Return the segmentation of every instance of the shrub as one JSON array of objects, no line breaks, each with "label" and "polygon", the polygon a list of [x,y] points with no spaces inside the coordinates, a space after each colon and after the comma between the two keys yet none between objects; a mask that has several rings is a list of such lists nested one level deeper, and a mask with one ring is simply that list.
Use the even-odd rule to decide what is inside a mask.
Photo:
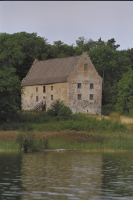
[{"label": "shrub", "polygon": [[26,133],[19,133],[17,137],[16,138],[16,142],[20,145],[20,149],[23,145],[25,149],[26,150],[31,149],[29,150],[35,151],[36,149],[36,142],[34,138],[34,133],[32,132],[28,132]]},{"label": "shrub", "polygon": [[61,120],[68,120],[72,114],[72,112],[70,108],[66,106],[63,106],[59,111],[58,115],[58,119]]},{"label": "shrub", "polygon": [[51,105],[47,112],[48,115],[53,116],[57,116],[60,110],[64,105],[63,101],[59,100],[55,100]]}]

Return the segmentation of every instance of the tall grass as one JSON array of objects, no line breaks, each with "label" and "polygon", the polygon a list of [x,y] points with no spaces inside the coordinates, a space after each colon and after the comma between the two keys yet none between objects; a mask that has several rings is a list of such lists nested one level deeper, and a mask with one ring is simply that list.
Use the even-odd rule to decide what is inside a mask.
[{"label": "tall grass", "polygon": [[7,151],[13,150],[17,151],[21,149],[20,148],[18,144],[16,142],[12,141],[0,141],[0,151],[5,151],[9,150]]},{"label": "tall grass", "polygon": [[99,151],[99,150],[103,151],[112,150],[133,150],[133,137],[129,137],[129,138],[120,134],[117,134],[117,136],[113,135],[112,134],[107,136],[107,135],[97,133],[93,134],[85,133],[65,132],[67,133],[59,133],[51,137],[48,137],[48,148],[53,149],[69,149],[88,150],[95,150]]},{"label": "tall grass", "polygon": [[[35,147],[35,149],[69,149],[86,150],[96,151],[125,150],[133,150],[133,136],[132,134],[118,133],[119,132],[113,133],[104,133],[94,132],[72,131],[66,130],[68,131],[53,132],[42,134],[42,136],[40,132],[34,132],[33,144]],[[11,133],[10,136],[8,132],[7,137],[4,137],[4,131],[0,136],[1,140],[0,141],[0,150],[20,150],[22,145],[20,140],[18,144],[16,138],[19,133],[17,134],[15,131],[15,137],[13,138]],[[24,136],[29,137],[32,132],[23,132]],[[3,138],[2,140],[2,136],[3,134]]]}]

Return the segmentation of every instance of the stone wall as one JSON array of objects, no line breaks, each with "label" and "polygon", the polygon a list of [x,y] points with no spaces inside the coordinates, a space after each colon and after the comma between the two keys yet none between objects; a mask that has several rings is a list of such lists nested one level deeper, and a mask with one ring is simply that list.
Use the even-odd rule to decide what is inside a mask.
[{"label": "stone wall", "polygon": [[[82,58],[81,59],[75,68],[68,80],[69,80],[69,106],[73,112],[74,113],[78,112],[92,114],[97,114],[95,113],[101,114],[101,110],[102,90],[102,80],[100,76],[98,74],[90,60],[87,54],[83,54]],[[92,83],[94,87],[93,89],[90,89],[90,84]],[[81,98],[79,101],[78,98],[78,94],[81,94]],[[84,69],[84,64],[88,65],[87,66],[87,70]],[[78,83],[81,83],[81,88],[78,88]],[[90,100],[90,95],[93,95],[93,100]]]},{"label": "stone wall", "polygon": [[[30,110],[39,102],[43,100],[45,100],[46,104],[46,111],[50,106],[53,101],[58,99],[63,100],[65,105],[69,106],[69,83],[67,82],[63,83],[58,83],[46,85],[41,85],[29,86],[25,86],[24,89],[24,94],[22,94],[22,110]],[[43,86],[45,86],[45,93],[43,90]],[[38,95],[38,101],[37,103],[36,98]],[[53,100],[51,100],[51,96],[53,95]],[[36,92],[36,88],[38,88],[37,90]]]}]

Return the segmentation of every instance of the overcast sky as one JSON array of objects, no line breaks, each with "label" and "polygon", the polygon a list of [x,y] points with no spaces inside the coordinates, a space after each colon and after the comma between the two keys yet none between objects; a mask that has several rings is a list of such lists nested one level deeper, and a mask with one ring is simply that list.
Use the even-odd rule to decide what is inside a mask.
[{"label": "overcast sky", "polygon": [[121,1],[101,1],[103,2],[95,1],[94,2],[88,1],[25,1],[0,1],[0,32],[13,33],[20,32],[25,31],[23,32],[31,33],[36,32],[38,36],[44,37],[48,39],[48,43],[53,44],[54,41],[60,40],[66,44],[70,45],[72,44],[76,44],[76,40],[80,37],[84,36],[85,40],[93,39],[91,40],[97,41],[101,37],[102,41],[107,41],[108,39],[115,38],[116,44],[120,44],[119,50],[124,49],[133,48],[133,2]]}]

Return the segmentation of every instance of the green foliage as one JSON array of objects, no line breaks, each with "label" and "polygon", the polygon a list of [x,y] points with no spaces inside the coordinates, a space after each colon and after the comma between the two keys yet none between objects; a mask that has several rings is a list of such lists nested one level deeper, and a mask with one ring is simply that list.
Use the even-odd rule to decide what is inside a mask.
[{"label": "green foliage", "polygon": [[72,113],[71,109],[67,106],[64,105],[63,101],[59,100],[57,100],[52,103],[50,108],[48,109],[47,114],[52,117],[52,116],[56,116],[57,118],[57,120],[67,120],[71,117]]},{"label": "green foliage", "polygon": [[0,150],[4,150],[7,151],[14,150],[12,151],[16,150],[16,151],[20,149],[19,146],[19,144],[14,141],[10,141],[2,140],[0,142]]},{"label": "green foliage", "polygon": [[43,149],[47,149],[48,147],[48,139],[45,137],[44,136],[41,140],[41,146]]},{"label": "green foliage", "polygon": [[3,66],[3,67],[0,71],[0,113],[1,115],[1,111],[8,112],[14,112],[18,110],[19,110],[20,95],[19,97],[19,95],[21,91],[21,83],[19,79],[15,74],[15,69],[11,67]]},{"label": "green foliage", "polygon": [[90,131],[97,132],[97,131],[101,133],[102,132],[119,132],[125,132],[123,131],[127,130],[125,126],[124,125],[119,123],[120,122],[114,122],[114,123],[110,120],[104,119],[104,118],[100,120],[96,120],[95,118],[90,117],[86,117],[82,115],[75,115],[71,117],[73,118],[66,121],[61,121],[60,124],[60,130],[67,130],[84,131]]},{"label": "green foliage", "polygon": [[103,79],[103,94],[102,98],[103,104],[107,104],[111,103],[111,97],[112,97],[110,93],[111,87],[122,78],[122,75],[126,72],[131,69],[131,62],[127,56],[119,51],[116,50],[116,49],[118,45],[110,44],[109,40],[107,43],[107,45],[100,43],[102,44],[97,45],[97,47],[90,51],[89,50],[89,55],[91,59],[91,60],[99,74]]},{"label": "green foliage", "polygon": [[123,76],[121,80],[112,87],[113,98],[113,102],[115,105],[116,110],[121,113],[123,113],[127,111],[128,111],[129,114],[130,112],[133,107],[133,70],[129,70],[127,73],[123,74]]},{"label": "green foliage", "polygon": [[33,33],[19,32],[21,33],[8,34],[4,33],[0,34],[0,44],[1,42],[0,51],[0,64],[1,62],[0,69],[3,64],[5,64],[12,65],[15,69],[16,67],[16,74],[20,77],[21,81],[27,74],[29,69],[33,63],[36,57],[37,58],[41,60],[43,59],[43,60],[47,58],[48,53],[48,47],[47,40],[38,36],[37,37],[37,33]]},{"label": "green foliage", "polygon": [[60,111],[59,109],[58,118],[61,120],[67,120],[71,117],[72,113],[71,109],[69,107],[65,106],[61,107]]},{"label": "green foliage", "polygon": [[64,105],[63,101],[59,100],[57,100],[53,102],[47,112],[48,115],[53,116],[57,116],[58,115],[61,108],[65,106]]},{"label": "green foliage", "polygon": [[29,149],[33,151],[37,150],[36,149],[37,144],[36,143],[34,136],[35,138],[35,136],[33,132],[28,132],[24,133],[19,133],[17,137],[16,136],[16,141],[20,146],[21,149],[23,145],[27,150]]}]

